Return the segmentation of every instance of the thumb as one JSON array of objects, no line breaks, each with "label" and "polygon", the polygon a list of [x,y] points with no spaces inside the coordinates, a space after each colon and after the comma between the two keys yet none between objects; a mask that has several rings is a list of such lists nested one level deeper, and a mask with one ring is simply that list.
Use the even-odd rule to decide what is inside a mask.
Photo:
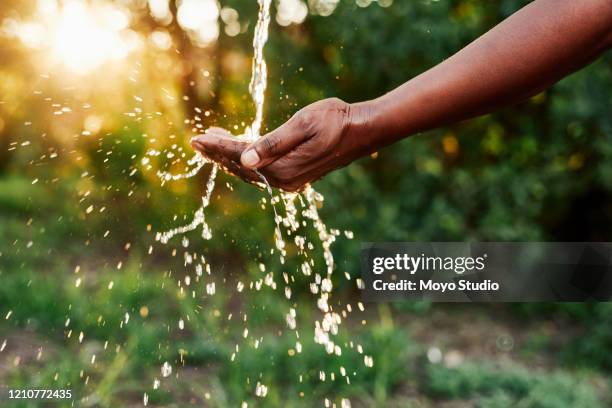
[{"label": "thumb", "polygon": [[278,158],[294,149],[308,139],[310,136],[305,125],[305,121],[301,119],[302,115],[296,116],[273,131],[255,141],[245,149],[241,156],[241,164],[245,167],[253,169],[263,167],[278,159]]}]

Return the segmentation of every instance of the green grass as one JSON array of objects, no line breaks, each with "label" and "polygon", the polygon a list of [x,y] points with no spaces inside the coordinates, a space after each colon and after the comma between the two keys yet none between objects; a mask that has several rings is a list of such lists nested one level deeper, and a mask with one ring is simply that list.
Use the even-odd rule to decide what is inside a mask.
[{"label": "green grass", "polygon": [[450,368],[440,365],[430,365],[427,370],[427,379],[426,392],[434,398],[471,400],[479,407],[536,407],[547,408],[580,407],[604,407],[605,405],[594,386],[588,382],[588,378],[578,373],[572,374],[565,372],[540,373],[531,371],[521,367],[513,366],[501,368],[486,363],[482,364],[465,364],[456,368]]},{"label": "green grass", "polygon": [[[304,407],[313,399],[352,397],[384,403],[393,393],[393,389],[413,375],[409,365],[416,349],[403,330],[376,324],[341,331],[335,340],[344,349],[341,356],[330,356],[313,341],[313,321],[321,316],[312,303],[304,301],[298,306],[302,352],[293,354],[297,338],[294,332],[285,330],[284,316],[292,304],[286,300],[278,300],[283,294],[267,289],[250,293],[239,307],[248,314],[251,334],[247,342],[240,337],[245,324],[240,319],[242,311],[236,310],[232,321],[227,321],[229,292],[221,287],[216,295],[205,299],[181,295],[174,280],[161,272],[142,273],[134,260],[121,270],[102,270],[95,274],[84,274],[79,288],[74,285],[78,274],[63,270],[36,272],[2,273],[3,284],[0,288],[0,309],[5,315],[10,309],[11,317],[1,323],[3,333],[29,333],[44,340],[43,350],[52,350],[39,361],[26,361],[8,371],[7,382],[11,387],[48,386],[72,388],[78,397],[97,400],[103,406],[112,406],[125,398],[129,400],[142,398],[142,393],[147,391],[151,402],[174,400],[180,390],[199,400],[208,391],[220,406],[234,406],[242,401],[252,401],[255,382],[262,381],[270,390],[264,403],[273,407],[289,403]],[[169,361],[180,377],[165,379],[160,390],[154,392],[151,387],[164,361]],[[375,367],[364,367],[363,356],[356,351],[358,343],[374,358]],[[241,349],[234,361],[229,361],[237,343]],[[195,375],[195,380],[180,376],[183,369]],[[186,323],[185,330],[178,330],[178,321],[182,318]],[[253,340],[262,337],[263,341],[257,349],[253,345]],[[326,372],[326,381],[319,381],[319,371]],[[149,310],[146,317],[140,316],[143,305]],[[78,340],[81,331],[85,334],[81,345]],[[351,384],[340,373],[344,369]],[[220,387],[222,398],[213,392]],[[94,364],[90,363],[93,353],[97,356]],[[129,322],[125,324],[125,313],[129,314]],[[114,287],[108,289],[111,280]]]},{"label": "green grass", "polygon": [[[416,339],[409,327],[427,324],[434,315],[445,314],[472,324],[475,313],[487,313],[487,308],[456,308],[421,302],[406,302],[389,305],[371,305],[365,314],[353,313],[334,340],[343,348],[341,356],[330,356],[313,339],[314,321],[321,318],[305,277],[296,276],[291,301],[284,297],[282,283],[276,291],[264,285],[261,290],[249,290],[248,283],[263,278],[257,263],[263,259],[279,283],[283,281],[278,271],[291,270],[292,266],[267,260],[258,244],[250,242],[230,249],[218,242],[205,250],[208,259],[220,268],[199,282],[183,262],[181,252],[172,257],[168,248],[156,249],[153,256],[146,255],[150,236],[121,236],[106,240],[98,239],[99,231],[116,228],[117,221],[107,217],[92,218],[85,226],[79,217],[68,217],[73,208],[70,203],[51,209],[29,208],[27,197],[34,197],[29,180],[2,181],[7,193],[0,200],[3,211],[0,215],[0,343],[7,338],[7,348],[0,356],[0,385],[13,388],[72,388],[79,405],[109,407],[141,404],[145,391],[151,405],[234,407],[245,401],[251,406],[307,407],[350,398],[354,406],[436,406],[441,402],[451,406],[508,407],[594,407],[610,405],[610,392],[600,384],[610,366],[606,351],[610,349],[609,305],[527,305],[507,307],[504,319],[516,318],[542,325],[543,330],[529,331],[513,364],[495,365],[498,356],[483,354],[454,368],[426,363],[425,351],[430,345],[426,339]],[[333,307],[350,301],[355,311],[358,294],[350,285],[337,278]],[[559,346],[547,330],[554,321],[564,321],[573,326],[575,335]],[[296,353],[296,333],[286,329],[285,316],[291,306],[298,310],[300,353]],[[525,364],[533,357],[548,356],[549,368],[535,372]],[[269,386],[267,398],[253,396],[257,381]],[[173,366],[172,376],[162,379],[159,369],[166,360]],[[373,368],[365,367],[358,345],[375,360]],[[204,283],[215,280],[217,292],[213,297],[205,294]],[[234,291],[237,279],[247,284],[242,294]],[[35,402],[19,402],[13,406],[38,406]],[[185,273],[192,276],[191,286],[184,285]],[[122,247],[126,241],[134,243],[128,253]],[[250,330],[248,340],[241,337],[245,326]],[[156,377],[161,383],[159,389],[152,389]],[[177,327],[181,318],[186,323],[183,331]],[[235,255],[244,248],[248,255]],[[70,406],[59,401],[55,406]]]}]

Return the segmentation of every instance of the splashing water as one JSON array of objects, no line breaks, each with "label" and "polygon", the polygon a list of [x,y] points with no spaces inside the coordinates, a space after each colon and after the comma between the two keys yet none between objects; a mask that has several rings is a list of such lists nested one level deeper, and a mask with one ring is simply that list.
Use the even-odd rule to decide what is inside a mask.
[{"label": "splashing water", "polygon": [[[302,193],[291,193],[281,192],[276,196],[264,175],[256,171],[269,195],[276,225],[274,236],[275,247],[278,251],[281,264],[285,264],[286,244],[280,229],[284,228],[286,238],[292,238],[297,250],[297,254],[303,258],[300,269],[305,276],[312,276],[315,263],[309,254],[315,246],[299,233],[299,229],[310,223],[316,230],[323,253],[325,265],[325,274],[314,273],[314,280],[310,285],[311,292],[318,297],[316,304],[322,314],[322,318],[314,322],[314,341],[322,345],[329,354],[342,355],[342,346],[333,341],[343,317],[335,311],[329,301],[333,288],[331,277],[334,269],[334,258],[330,248],[341,231],[327,228],[317,211],[323,205],[324,197],[308,185]],[[258,0],[259,7],[258,18],[255,28],[253,43],[254,53],[249,91],[256,109],[253,122],[240,137],[250,141],[257,140],[261,135],[265,91],[267,86],[267,69],[263,51],[268,38],[271,0]],[[187,162],[190,169],[181,175],[160,171],[156,173],[163,183],[193,177],[207,164],[211,163],[212,167],[207,183],[201,206],[197,209],[191,222],[182,226],[156,234],[156,240],[164,244],[174,237],[197,229],[202,225],[202,237],[207,240],[211,239],[212,233],[206,221],[205,211],[210,203],[218,170],[218,166],[198,153]],[[287,325],[289,329],[295,331],[299,338],[296,309],[291,308],[287,315]],[[254,286],[258,291],[262,283],[275,288],[276,284],[270,272],[265,278]],[[268,389],[265,385],[258,383],[255,394],[259,397],[265,397]],[[367,355],[363,364],[369,367],[373,366],[373,359]],[[207,293],[214,294],[214,283],[207,284]],[[284,206],[284,215],[279,214],[277,207],[281,202]],[[285,286],[285,296],[291,299],[291,288]],[[161,153],[151,149],[146,156],[157,156]],[[202,264],[198,264],[195,269],[199,277],[202,273]],[[240,293],[244,286],[240,281],[237,289]],[[352,232],[344,231],[347,238],[352,238]],[[168,367],[164,365],[162,375],[168,373]],[[349,400],[343,400],[343,406],[350,406]],[[301,353],[301,344],[297,341],[296,348]],[[248,329],[244,329],[243,337],[248,337]],[[358,344],[357,351],[362,354],[362,348]],[[265,272],[265,267],[261,263],[260,270]],[[290,280],[283,274],[287,285]],[[209,264],[205,266],[210,275]],[[185,264],[194,262],[191,258]],[[359,302],[360,310],[364,307]],[[347,304],[347,311],[352,310]],[[234,352],[231,361],[236,357]],[[211,284],[213,289],[209,290]]]},{"label": "splashing water", "polygon": [[[255,28],[253,44],[254,50],[254,56],[252,66],[252,76],[249,86],[249,90],[256,109],[255,117],[251,125],[247,128],[243,137],[250,141],[254,141],[259,137],[263,118],[263,111],[265,92],[267,85],[267,68],[263,53],[263,49],[268,39],[271,0],[258,0],[259,10],[257,23]],[[210,197],[214,189],[218,166],[214,163],[206,187],[206,191],[202,204],[196,212],[190,224],[157,234],[156,239],[163,243],[167,243],[173,236],[192,231],[201,225],[203,230],[202,235],[203,239],[211,239],[212,235],[209,227],[205,219],[204,213],[210,202]],[[189,160],[187,164],[194,167],[186,173],[174,174],[167,172],[157,172],[163,182],[184,179],[195,176],[209,161],[203,155],[197,154]],[[280,237],[280,228],[276,209],[273,205],[277,230],[274,235]],[[271,194],[271,188],[267,180],[260,172],[256,172]],[[280,238],[276,238],[278,248]],[[152,151],[150,155],[156,155]]]},{"label": "splashing water", "polygon": [[[218,170],[218,165],[213,164],[209,178],[206,185],[206,190],[204,195],[202,198],[202,203],[195,213],[192,222],[186,225],[164,232],[160,232],[156,234],[156,239],[162,243],[167,243],[173,236],[186,233],[195,230],[198,226],[202,225],[202,237],[207,240],[212,239],[212,234],[210,228],[206,222],[205,217],[205,210],[209,205],[212,194],[214,190],[216,177]],[[196,167],[199,171],[207,162],[203,160]],[[191,170],[188,174],[193,173],[193,170]],[[193,175],[197,174],[197,171],[193,174]],[[176,175],[174,179],[178,179]]]}]

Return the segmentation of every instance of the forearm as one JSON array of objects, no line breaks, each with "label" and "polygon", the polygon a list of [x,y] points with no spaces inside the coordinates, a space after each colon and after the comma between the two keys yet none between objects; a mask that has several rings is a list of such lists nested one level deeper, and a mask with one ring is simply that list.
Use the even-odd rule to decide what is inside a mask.
[{"label": "forearm", "polygon": [[358,126],[364,126],[372,139],[367,142],[376,148],[393,142],[402,137],[493,111],[498,108],[521,101],[543,90],[568,74],[587,64],[610,47],[612,35],[612,0],[537,0],[514,14],[450,58],[376,100],[354,104],[352,110],[358,112],[356,120]]},{"label": "forearm", "polygon": [[405,136],[469,118],[524,99],[542,90],[569,73],[587,64],[610,47],[612,36],[612,0],[536,0],[445,61],[389,93],[372,101],[352,104],[333,98],[318,101],[303,108],[284,124],[252,143],[232,137],[226,130],[215,128],[192,140],[193,147],[247,181],[259,182],[261,174],[273,185],[289,191],[296,191],[328,173]]}]

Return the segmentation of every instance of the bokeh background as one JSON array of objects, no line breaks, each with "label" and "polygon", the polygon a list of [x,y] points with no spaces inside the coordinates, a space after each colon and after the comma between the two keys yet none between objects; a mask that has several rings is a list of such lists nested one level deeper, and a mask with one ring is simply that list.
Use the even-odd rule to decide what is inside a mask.
[{"label": "bokeh background", "polygon": [[[359,241],[547,240],[554,241],[609,241],[612,228],[612,60],[609,54],[529,101],[502,111],[408,139],[331,175],[314,186],[327,197],[321,214],[331,228],[354,231],[354,240],[341,239],[332,247],[336,258],[334,305],[353,304],[337,338],[349,351],[333,357],[313,342],[312,325],[319,312],[295,261],[282,266],[271,253],[274,223],[269,206],[262,210],[263,191],[221,174],[207,215],[214,237],[207,241],[192,232],[187,250],[179,237],[164,247],[155,242],[154,234],[188,221],[199,204],[209,168],[195,178],[160,185],[157,169],[184,170],[191,136],[214,124],[240,134],[254,113],[248,92],[257,4],[254,0],[128,0],[102,1],[17,0],[0,2],[0,387],[2,406],[42,406],[40,401],[6,401],[8,388],[72,388],[77,406],[153,406],[320,406],[350,399],[352,406],[479,407],[603,407],[612,404],[609,373],[612,368],[612,307],[608,304],[526,304],[452,305],[421,303],[374,304],[358,311]],[[265,50],[269,72],[265,122],[268,130],[278,126],[304,104],[335,95],[351,103],[380,95],[446,58],[522,6],[526,1],[426,0],[274,0],[269,44]],[[284,271],[296,276],[291,300],[279,289],[235,291],[236,282],[257,282],[271,271],[278,280]],[[188,285],[186,276],[194,277],[193,268],[185,264],[184,251],[197,251],[208,259],[212,273]],[[286,330],[285,316],[290,307],[298,309],[302,351],[295,351],[295,333]],[[165,152],[146,166],[141,160],[150,148]],[[258,380],[269,386],[266,398],[258,398],[253,391]],[[366,367],[355,343],[374,359],[374,367]],[[162,378],[159,369],[165,361],[173,367],[172,375]],[[216,295],[207,294],[204,285],[216,282]],[[323,269],[321,255],[315,249],[316,267]]]}]

